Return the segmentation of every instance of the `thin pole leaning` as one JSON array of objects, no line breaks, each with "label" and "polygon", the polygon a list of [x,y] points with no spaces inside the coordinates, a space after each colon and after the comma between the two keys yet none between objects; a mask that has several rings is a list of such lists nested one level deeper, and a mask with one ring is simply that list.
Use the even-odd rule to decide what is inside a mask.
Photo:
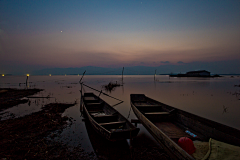
[{"label": "thin pole leaning", "polygon": [[81,87],[80,94],[81,92],[80,105],[80,110],[82,113],[83,109],[82,102],[83,98],[82,87],[83,89],[82,84],[81,82]]},{"label": "thin pole leaning", "polygon": [[123,76],[124,68],[123,66],[122,75],[122,82],[123,80]]},{"label": "thin pole leaning", "polygon": [[28,85],[28,76],[27,74],[26,83],[26,88]]},{"label": "thin pole leaning", "polygon": [[155,71],[154,78],[154,82],[155,80],[155,79],[157,68]]},{"label": "thin pole leaning", "polygon": [[[111,98],[115,99],[119,101],[120,101],[124,102],[122,100],[118,99],[107,94],[103,92],[101,93]],[[96,91],[100,92],[102,92],[89,86],[85,84],[81,83],[83,85],[87,87]]]},{"label": "thin pole leaning", "polygon": [[85,70],[79,82],[80,84],[81,82],[83,77],[86,71],[87,70]]}]

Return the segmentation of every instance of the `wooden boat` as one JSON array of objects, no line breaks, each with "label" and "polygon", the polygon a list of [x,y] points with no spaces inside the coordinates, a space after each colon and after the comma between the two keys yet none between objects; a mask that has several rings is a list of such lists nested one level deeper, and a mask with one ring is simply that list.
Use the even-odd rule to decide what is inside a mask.
[{"label": "wooden boat", "polygon": [[127,140],[115,141],[110,141],[104,138],[96,132],[89,121],[85,121],[85,125],[88,135],[90,141],[93,149],[98,159],[116,159],[117,156],[118,158],[119,159],[130,159],[130,148],[128,143]]},{"label": "wooden boat", "polygon": [[85,114],[87,119],[89,119],[90,122],[93,127],[97,132],[108,140],[113,141],[128,139],[130,139],[136,137],[139,131],[139,127],[138,129],[116,110],[107,103],[93,93],[84,93],[83,98],[83,110]]},{"label": "wooden boat", "polygon": [[193,160],[194,158],[182,149],[178,144],[178,139],[182,137],[187,137],[193,140],[207,141],[211,138],[220,141],[236,146],[240,146],[240,130],[235,129],[213,121],[209,120],[187,112],[181,110],[159,102],[148,97],[143,94],[131,94],[130,96],[132,109],[139,120],[144,126],[152,135],[159,143],[164,145],[170,153],[174,155],[175,159]]}]

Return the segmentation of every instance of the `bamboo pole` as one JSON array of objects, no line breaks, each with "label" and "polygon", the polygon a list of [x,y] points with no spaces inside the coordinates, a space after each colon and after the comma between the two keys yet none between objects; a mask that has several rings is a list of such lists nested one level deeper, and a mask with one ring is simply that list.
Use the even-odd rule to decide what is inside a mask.
[{"label": "bamboo pole", "polygon": [[80,110],[82,113],[83,109],[82,102],[83,98],[82,89],[82,84],[81,82],[81,87],[80,94],[81,92],[80,105]]},{"label": "bamboo pole", "polygon": [[[102,93],[102,94],[114,99],[118,100],[119,101],[123,101],[119,99],[118,99],[107,94],[103,92]],[[96,91],[100,92],[102,92],[89,86],[85,84],[81,83],[83,85],[87,87]]]},{"label": "bamboo pole", "polygon": [[124,68],[123,66],[122,75],[122,84],[123,82],[123,76]]},{"label": "bamboo pole", "polygon": [[28,84],[28,76],[27,74],[26,83],[26,88]]},{"label": "bamboo pole", "polygon": [[154,82],[155,80],[155,79],[157,68],[155,71],[154,78]]},{"label": "bamboo pole", "polygon": [[87,70],[85,70],[79,82],[80,84],[81,82],[83,77],[86,71]]}]

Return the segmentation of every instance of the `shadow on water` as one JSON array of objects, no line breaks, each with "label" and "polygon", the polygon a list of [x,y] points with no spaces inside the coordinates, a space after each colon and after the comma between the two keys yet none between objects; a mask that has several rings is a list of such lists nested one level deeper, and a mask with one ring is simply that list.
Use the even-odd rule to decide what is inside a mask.
[{"label": "shadow on water", "polygon": [[129,146],[126,140],[124,141],[115,142],[111,142],[105,139],[101,136],[95,132],[95,131],[88,120],[86,120],[85,123],[86,128],[88,135],[89,138],[95,153],[99,159],[131,159],[130,151]]},{"label": "shadow on water", "polygon": [[133,139],[131,153],[132,159],[142,160],[159,159],[163,160],[167,160],[172,159],[166,153],[161,145],[157,143],[149,133],[146,134],[146,131],[145,128],[143,132],[142,130],[134,140]]},{"label": "shadow on water", "polygon": [[162,147],[148,134],[146,134],[146,130],[141,127],[142,131],[138,135],[138,136],[131,141],[130,140],[126,140],[114,142],[109,141],[104,138],[97,133],[93,128],[88,120],[85,120],[85,125],[88,135],[90,141],[93,149],[98,159],[102,159],[104,160],[109,159],[109,160],[113,159],[126,160],[133,160],[137,159],[140,160],[157,159],[161,159],[166,160],[170,158],[164,151]]}]

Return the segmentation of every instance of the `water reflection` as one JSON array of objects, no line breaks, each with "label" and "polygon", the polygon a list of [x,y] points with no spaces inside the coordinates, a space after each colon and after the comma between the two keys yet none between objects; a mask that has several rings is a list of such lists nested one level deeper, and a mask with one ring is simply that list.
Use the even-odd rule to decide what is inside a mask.
[{"label": "water reflection", "polygon": [[86,120],[85,123],[86,128],[90,142],[95,153],[99,159],[125,159],[123,160],[132,159],[164,159],[169,159],[169,156],[165,153],[163,149],[153,138],[150,134],[146,132],[145,128],[140,124],[137,126],[141,128],[141,130],[137,137],[131,141],[130,140],[126,140],[114,142],[111,142],[100,136],[92,127],[89,121]]},{"label": "water reflection", "polygon": [[129,146],[126,140],[125,141],[121,141],[113,142],[109,141],[102,137],[98,134],[96,132],[92,127],[89,121],[86,120],[85,123],[86,128],[88,135],[89,138],[91,142],[91,144],[95,152],[95,153],[99,159],[117,159],[115,158],[122,159],[130,159],[131,155]]},{"label": "water reflection", "polygon": [[[138,76],[124,76],[124,85],[116,88],[115,90],[108,94],[111,96],[124,101],[124,102],[114,107],[117,110],[124,116],[130,120],[137,118],[131,110],[130,101],[130,94],[144,94],[158,101],[203,117],[235,128],[240,129],[239,112],[240,114],[240,94],[239,87],[233,86],[239,84],[240,81],[240,77],[226,77],[210,79],[202,78],[170,78],[167,76],[162,76],[156,75],[154,82],[153,76],[140,75]],[[40,96],[45,97],[49,95],[55,98],[44,99],[38,98],[34,99],[32,98],[28,103],[19,105],[0,113],[0,117],[4,117],[4,113],[10,117],[24,116],[24,115],[39,111],[45,104],[58,102],[67,103],[72,103],[80,100],[80,93],[81,85],[78,83],[80,78],[79,76],[54,76],[32,76],[28,78],[32,83],[29,84],[29,88],[40,88],[45,90],[37,95]],[[74,145],[81,143],[83,148],[88,151],[94,150],[85,125],[82,119],[78,103],[77,105],[66,110],[63,114],[72,118],[72,125],[65,129],[61,134],[60,139],[66,138],[66,143]],[[110,82],[120,81],[123,76],[113,75],[105,76],[89,75],[85,75],[82,82],[98,90],[102,90],[102,86]],[[156,147],[160,150],[158,145],[148,132],[142,125],[137,125],[141,129],[135,141],[135,149],[139,146],[143,156],[149,151],[142,146]],[[19,85],[19,83],[25,82],[27,76],[5,76],[0,78],[0,88],[19,88],[24,89],[25,85]],[[101,94],[102,99],[111,105],[113,105],[120,102],[116,100]],[[83,87],[83,92],[92,92],[98,95],[99,93],[87,88]],[[130,153],[128,150],[119,152]],[[150,141],[148,145],[144,144],[146,141]],[[124,156],[132,156],[127,154]],[[101,152],[98,148],[98,153]]]}]

